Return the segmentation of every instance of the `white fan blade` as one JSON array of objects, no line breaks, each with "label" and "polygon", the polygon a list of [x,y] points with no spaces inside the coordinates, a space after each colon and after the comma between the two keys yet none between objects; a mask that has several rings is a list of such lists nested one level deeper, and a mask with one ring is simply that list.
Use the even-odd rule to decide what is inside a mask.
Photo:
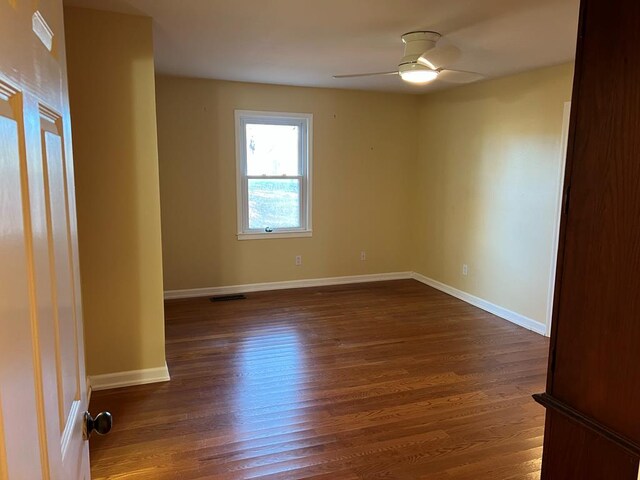
[{"label": "white fan blade", "polygon": [[452,64],[460,58],[461,54],[460,49],[452,45],[444,45],[446,46],[436,47],[423,53],[418,60],[418,62],[434,70]]},{"label": "white fan blade", "polygon": [[335,75],[332,77],[336,79],[349,78],[363,77],[372,76],[395,75],[397,75],[399,71],[391,71],[387,72],[366,73],[358,74],[351,74],[339,75]]},{"label": "white fan blade", "polygon": [[464,83],[471,83],[480,80],[484,78],[484,76],[478,73],[473,72],[459,71],[455,70],[441,69],[438,75],[438,79],[446,82],[463,84]]}]

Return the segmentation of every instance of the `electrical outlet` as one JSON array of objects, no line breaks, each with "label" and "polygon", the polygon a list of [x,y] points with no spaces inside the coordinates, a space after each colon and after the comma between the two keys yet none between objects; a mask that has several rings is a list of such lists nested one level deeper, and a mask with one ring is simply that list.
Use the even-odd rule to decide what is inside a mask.
[{"label": "electrical outlet", "polygon": [[360,259],[361,261],[365,261],[366,259],[366,253],[365,251],[361,251],[360,254]]},{"label": "electrical outlet", "polygon": [[302,257],[301,255],[297,255],[295,258],[295,265],[297,266],[301,266],[302,264]]},{"label": "electrical outlet", "polygon": [[463,264],[462,267],[462,274],[463,276],[467,276],[468,274],[468,268],[467,264]]}]

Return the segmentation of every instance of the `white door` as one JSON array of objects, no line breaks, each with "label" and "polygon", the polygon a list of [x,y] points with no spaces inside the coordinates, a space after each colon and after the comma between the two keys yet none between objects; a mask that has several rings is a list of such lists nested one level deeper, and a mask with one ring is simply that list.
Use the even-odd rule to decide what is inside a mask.
[{"label": "white door", "polygon": [[64,41],[62,0],[0,0],[0,480],[70,479],[89,478],[88,443],[82,439],[83,414],[87,407],[78,262],[76,218]]}]

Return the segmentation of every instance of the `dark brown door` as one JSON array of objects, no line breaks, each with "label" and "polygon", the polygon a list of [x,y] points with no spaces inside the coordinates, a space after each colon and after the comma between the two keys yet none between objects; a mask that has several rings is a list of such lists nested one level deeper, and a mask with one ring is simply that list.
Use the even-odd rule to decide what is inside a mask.
[{"label": "dark brown door", "polygon": [[636,0],[582,0],[565,185],[565,209],[563,214],[547,392],[536,398],[548,407],[543,458],[543,479],[637,479],[640,438],[640,2]]}]

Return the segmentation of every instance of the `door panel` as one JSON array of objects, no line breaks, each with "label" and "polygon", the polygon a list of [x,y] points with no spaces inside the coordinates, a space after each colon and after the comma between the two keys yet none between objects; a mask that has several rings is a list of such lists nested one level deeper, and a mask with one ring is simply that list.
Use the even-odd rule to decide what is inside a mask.
[{"label": "door panel", "polygon": [[88,443],[82,439],[83,414],[87,407],[79,281],[74,188],[61,0],[22,1],[0,2],[0,266],[0,422],[0,479],[68,479],[89,478]]},{"label": "door panel", "polygon": [[565,480],[584,479],[593,480],[634,479],[638,470],[638,462],[630,453],[618,448],[616,444],[588,429],[583,428],[577,423],[552,410],[548,410],[545,430],[555,433],[548,438],[546,455],[543,468],[548,477],[554,480]]},{"label": "door panel", "polygon": [[73,279],[66,190],[63,145],[60,133],[60,117],[41,108],[41,121],[44,183],[48,232],[48,239],[51,276],[55,350],[56,354],[56,373],[61,433],[67,428],[69,415],[79,398],[79,377],[77,353],[77,333],[74,309]]},{"label": "door panel", "polygon": [[[32,445],[42,443],[42,437],[38,432],[37,412],[43,413],[38,407],[36,397],[33,393],[36,380],[36,365],[32,339],[32,301],[33,282],[29,275],[28,240],[25,229],[28,220],[25,216],[24,202],[28,200],[25,194],[24,157],[21,153],[21,129],[19,123],[22,101],[18,92],[5,84],[0,90],[0,217],[2,221],[0,228],[2,247],[0,251],[0,319],[0,350],[2,354],[0,365],[0,384],[2,388],[2,406],[7,470],[9,475],[16,471],[22,472],[24,478],[38,478],[42,475],[41,456],[31,457]],[[33,412],[28,416],[17,415],[16,412]]]}]

